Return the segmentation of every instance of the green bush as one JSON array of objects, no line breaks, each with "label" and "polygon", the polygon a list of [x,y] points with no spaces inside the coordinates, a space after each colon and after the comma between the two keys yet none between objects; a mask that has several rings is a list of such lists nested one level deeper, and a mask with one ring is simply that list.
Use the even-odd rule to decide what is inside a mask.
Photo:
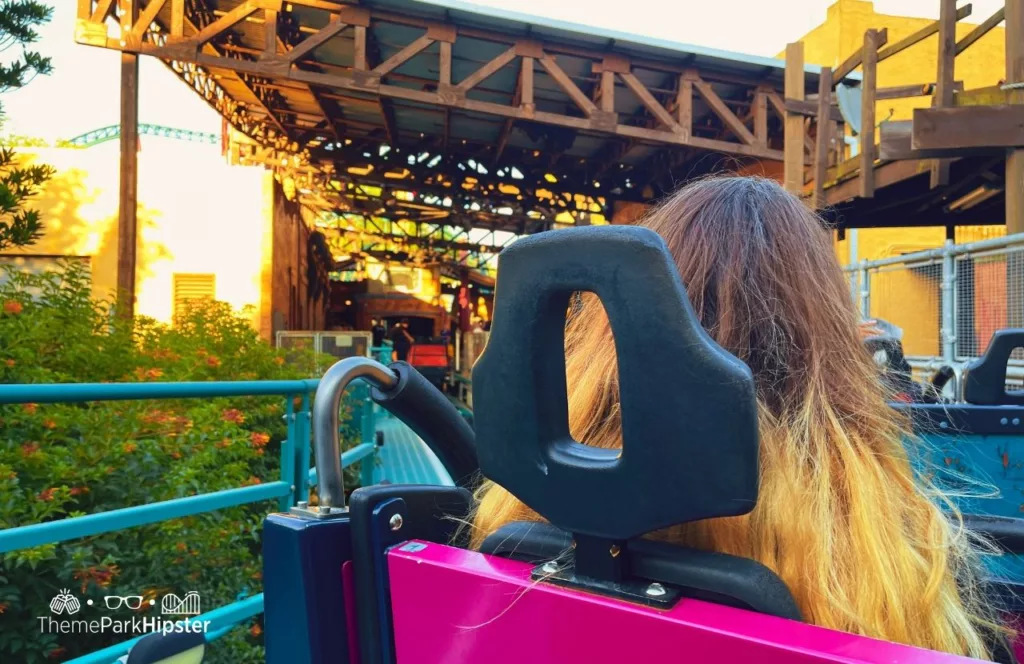
[{"label": "green bush", "polygon": [[[277,480],[280,476],[280,443],[286,436],[284,397],[104,402],[81,404],[31,404],[0,407],[0,529]],[[63,589],[68,588],[83,606],[75,619],[128,618],[134,615],[159,616],[161,596],[198,591],[204,612],[261,591],[260,533],[263,515],[278,508],[272,500],[259,503],[12,553],[0,557],[0,661],[28,663],[69,659],[135,636],[42,633],[39,617],[50,616],[49,603]],[[87,274],[69,265],[60,273],[34,275],[12,272],[0,289],[0,383],[197,381],[290,379],[310,377],[309,366],[288,362],[253,331],[247,320],[219,302],[191,308],[174,329],[146,320],[124,321],[112,315],[110,304],[93,301]],[[226,635],[211,649],[209,662],[239,664],[264,661],[259,619]],[[139,595],[157,602],[138,611],[105,609],[104,595]]]}]

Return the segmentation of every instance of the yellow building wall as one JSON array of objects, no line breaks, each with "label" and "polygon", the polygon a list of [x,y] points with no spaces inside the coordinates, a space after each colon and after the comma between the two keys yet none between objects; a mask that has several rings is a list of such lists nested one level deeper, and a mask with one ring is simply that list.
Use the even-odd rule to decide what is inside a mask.
[{"label": "yellow building wall", "polygon": [[[170,324],[173,312],[173,273],[215,274],[215,297],[240,310],[252,306],[253,324],[260,330],[261,274],[270,264],[264,237],[272,218],[273,182],[271,174],[259,167],[227,166],[217,146],[142,136],[138,167],[138,244],[136,283],[136,313]],[[98,298],[114,297],[116,289],[118,230],[119,142],[112,141],[88,148],[39,148],[18,150],[25,158],[54,166],[56,174],[32,204],[40,211],[46,227],[41,241],[20,250],[7,250],[6,254],[90,256],[94,295]]]}]

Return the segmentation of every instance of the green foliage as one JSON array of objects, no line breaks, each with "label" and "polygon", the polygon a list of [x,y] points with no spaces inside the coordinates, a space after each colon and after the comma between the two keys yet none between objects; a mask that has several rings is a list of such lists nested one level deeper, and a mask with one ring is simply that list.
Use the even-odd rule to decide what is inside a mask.
[{"label": "green foliage", "polygon": [[[83,404],[30,404],[0,407],[0,530],[280,479],[280,442],[287,437],[284,397],[247,398],[103,402]],[[0,555],[0,661],[29,663],[74,657],[125,640],[133,635],[42,634],[38,617],[51,615],[48,604],[61,589],[68,587],[84,607],[75,618],[159,616],[161,596],[198,591],[204,612],[261,591],[261,519],[278,505],[267,501],[250,505]],[[113,315],[111,304],[93,301],[87,275],[72,263],[63,272],[34,275],[12,272],[0,287],[0,383],[195,381],[289,379],[310,377],[309,367],[287,362],[253,331],[247,320],[220,302],[192,307],[174,330],[147,319],[130,322]],[[258,621],[228,633],[210,651],[213,664],[262,662],[261,626]],[[104,595],[141,595],[157,606],[109,611],[104,606]]]},{"label": "green foliage", "polygon": [[[38,240],[42,232],[42,225],[38,211],[25,207],[42,185],[53,176],[54,170],[50,166],[38,165],[26,166],[20,165],[13,150],[6,145],[0,148],[0,250],[13,246],[27,246]],[[38,74],[48,74],[51,70],[51,59],[24,47],[38,41],[37,28],[51,19],[53,9],[33,0],[0,0],[0,54],[17,47],[22,52],[6,62],[0,62],[0,93],[21,88]],[[0,123],[3,117],[2,107],[0,107]]]}]

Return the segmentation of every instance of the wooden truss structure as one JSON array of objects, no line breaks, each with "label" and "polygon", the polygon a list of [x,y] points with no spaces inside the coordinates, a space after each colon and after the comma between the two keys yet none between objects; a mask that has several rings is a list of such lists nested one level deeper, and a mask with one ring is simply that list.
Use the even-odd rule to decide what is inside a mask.
[{"label": "wooden truss structure", "polygon": [[[436,18],[388,11],[385,3],[364,6],[329,0],[79,0],[76,40],[82,43],[161,58],[236,128],[277,161],[282,153],[344,181],[366,183],[402,171],[404,183],[418,189],[471,189],[482,201],[502,197],[511,186],[519,208],[536,211],[549,194],[603,198],[601,213],[608,213],[607,198],[646,201],[671,188],[679,171],[696,175],[719,166],[707,154],[729,155],[737,165],[754,160],[782,160],[782,72],[763,65],[739,73],[718,67],[701,68],[693,55],[628,57],[602,46],[586,47],[560,40],[447,23]],[[505,227],[526,232],[544,227],[516,211]],[[332,203],[333,193],[316,204]]]},{"label": "wooden truss structure", "polygon": [[[787,50],[787,69],[795,75],[787,79],[786,100],[787,119],[786,134],[787,148],[805,143],[803,115],[814,120],[811,125],[818,139],[812,168],[806,169],[795,152],[786,162],[787,185],[825,208],[845,225],[914,226],[945,226],[951,231],[957,225],[1006,223],[1008,232],[1024,232],[1024,0],[1004,0],[1006,5],[957,41],[955,24],[971,14],[971,4],[957,8],[957,0],[940,0],[940,19],[889,45],[886,30],[867,29],[862,46],[834,71],[823,67],[816,98],[807,99],[798,73],[802,68],[802,44],[791,44]],[[1006,79],[1000,86],[966,91],[955,79],[955,58],[1003,21],[1006,25]],[[937,34],[939,44],[935,83],[885,89],[877,86],[877,68],[881,62]],[[820,138],[844,134],[843,126],[834,122],[838,111],[832,90],[859,67],[860,123],[857,157],[845,159]],[[876,124],[875,105],[880,100],[914,96],[932,96],[931,107],[914,109],[913,120]]]}]

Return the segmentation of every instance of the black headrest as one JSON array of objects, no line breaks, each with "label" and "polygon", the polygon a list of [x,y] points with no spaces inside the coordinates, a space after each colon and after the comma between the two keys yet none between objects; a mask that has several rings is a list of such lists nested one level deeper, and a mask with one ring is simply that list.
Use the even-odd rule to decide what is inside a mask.
[{"label": "black headrest", "polygon": [[[658,234],[639,227],[607,226],[552,231],[521,239],[501,253],[490,339],[473,372],[473,394],[480,470],[555,525],[573,533],[624,540],[678,523],[750,512],[756,501],[758,486],[758,440],[755,389],[750,369],[715,343],[698,323],[668,249]],[[602,450],[577,442],[569,435],[564,343],[565,318],[572,292],[591,291],[599,297],[611,322],[618,362],[624,449]]]},{"label": "black headrest", "polygon": [[970,404],[983,405],[1024,405],[1024,391],[1006,391],[1007,367],[1011,354],[1015,349],[1024,347],[1024,329],[1004,329],[994,333],[984,355],[973,362],[967,367],[964,387],[964,400]]}]

